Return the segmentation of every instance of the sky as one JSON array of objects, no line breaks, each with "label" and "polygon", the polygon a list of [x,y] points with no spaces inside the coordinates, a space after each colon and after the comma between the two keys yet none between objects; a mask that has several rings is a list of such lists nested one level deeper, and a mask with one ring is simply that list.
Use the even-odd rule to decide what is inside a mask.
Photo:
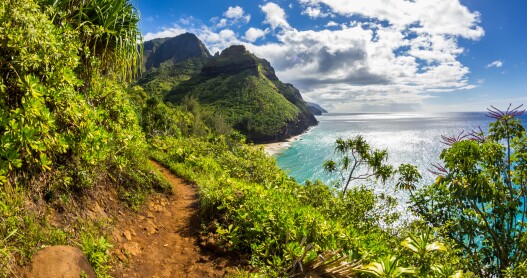
[{"label": "sky", "polygon": [[140,26],[145,40],[164,37],[172,37],[187,32],[195,33],[213,54],[235,44],[244,44],[249,51],[270,62],[281,80],[292,84],[300,90],[305,100],[315,102],[332,112],[424,112],[483,111],[491,105],[505,109],[510,102],[514,105],[527,104],[527,15],[527,1],[467,0],[236,0],[133,0],[141,14]]}]

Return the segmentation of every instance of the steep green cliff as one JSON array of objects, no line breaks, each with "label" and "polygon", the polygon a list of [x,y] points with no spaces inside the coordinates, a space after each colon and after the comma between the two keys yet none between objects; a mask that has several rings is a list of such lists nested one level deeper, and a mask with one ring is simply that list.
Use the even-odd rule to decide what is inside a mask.
[{"label": "steep green cliff", "polygon": [[[232,46],[226,49],[219,55],[212,57],[196,36],[187,33],[174,38],[156,40],[145,43],[145,55],[144,64],[147,71],[138,83],[143,86],[148,93],[164,96],[164,100],[178,105],[186,97],[194,97],[204,106],[225,118],[231,126],[245,134],[249,140],[258,143],[280,141],[303,132],[310,126],[316,125],[317,121],[308,108],[300,93],[293,85],[281,82],[277,77],[274,70],[268,61],[259,58],[247,51],[244,46]],[[179,54],[169,54],[176,51]]]},{"label": "steep green cliff", "polygon": [[142,77],[138,80],[138,84],[151,94],[162,95],[170,90],[181,82],[187,80],[200,73],[202,67],[212,57],[204,44],[193,34],[186,33],[176,37],[155,39],[144,43],[143,72]]},{"label": "steep green cliff", "polygon": [[268,142],[284,140],[289,137],[305,131],[309,126],[316,125],[317,121],[308,109],[298,90],[293,85],[282,83],[276,76],[274,70],[268,62],[255,56],[247,51],[244,46],[231,46],[223,51],[220,56],[212,58],[203,67],[200,74],[185,82],[181,83],[168,93],[165,100],[177,103],[185,97],[190,96],[197,98],[201,103],[210,107],[225,117],[228,122],[247,136],[249,140],[256,142]]}]

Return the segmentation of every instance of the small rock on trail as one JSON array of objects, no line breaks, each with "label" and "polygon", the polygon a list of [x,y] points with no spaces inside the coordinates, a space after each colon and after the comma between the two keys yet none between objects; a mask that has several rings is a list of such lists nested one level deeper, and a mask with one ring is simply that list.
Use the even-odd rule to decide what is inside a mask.
[{"label": "small rock on trail", "polygon": [[74,278],[83,277],[82,274],[86,277],[95,278],[96,275],[88,260],[79,248],[68,246],[51,246],[37,252],[33,257],[31,263],[23,276],[27,278]]}]

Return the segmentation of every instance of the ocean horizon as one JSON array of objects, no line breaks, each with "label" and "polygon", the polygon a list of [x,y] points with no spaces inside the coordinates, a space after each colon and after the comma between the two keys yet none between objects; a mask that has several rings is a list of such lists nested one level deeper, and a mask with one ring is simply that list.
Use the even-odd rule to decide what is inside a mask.
[{"label": "ocean horizon", "polygon": [[[279,166],[299,182],[319,180],[329,184],[339,180],[336,174],[331,175],[323,170],[324,161],[334,158],[334,152],[335,140],[340,137],[349,139],[360,134],[373,148],[388,149],[388,163],[396,167],[401,164],[409,163],[417,166],[423,177],[417,187],[433,183],[436,177],[429,170],[432,164],[440,163],[439,157],[443,149],[447,146],[441,142],[441,136],[456,136],[463,132],[468,132],[481,129],[486,132],[489,124],[493,119],[486,116],[486,112],[457,112],[455,113],[330,113],[317,116],[319,124],[306,132],[299,139],[292,142],[288,148],[274,155]],[[372,188],[378,193],[389,194],[396,197],[400,203],[405,203],[408,199],[407,193],[395,190],[395,181],[389,181],[385,184],[373,181],[360,183]],[[526,116],[521,115],[522,123],[526,123]]]}]

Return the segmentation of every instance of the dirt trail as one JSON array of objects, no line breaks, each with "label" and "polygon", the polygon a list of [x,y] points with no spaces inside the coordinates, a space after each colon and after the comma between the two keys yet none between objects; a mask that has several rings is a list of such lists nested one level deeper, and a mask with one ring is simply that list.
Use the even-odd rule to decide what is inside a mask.
[{"label": "dirt trail", "polygon": [[116,277],[222,277],[231,270],[226,266],[230,263],[224,258],[219,258],[201,251],[197,242],[198,235],[197,230],[199,223],[196,215],[198,207],[198,197],[196,189],[175,176],[162,166],[153,162],[156,167],[173,186],[174,196],[169,196],[158,194],[151,197],[144,208],[139,213],[123,212],[113,234],[115,246],[112,252],[121,262],[112,269],[111,276]]}]

